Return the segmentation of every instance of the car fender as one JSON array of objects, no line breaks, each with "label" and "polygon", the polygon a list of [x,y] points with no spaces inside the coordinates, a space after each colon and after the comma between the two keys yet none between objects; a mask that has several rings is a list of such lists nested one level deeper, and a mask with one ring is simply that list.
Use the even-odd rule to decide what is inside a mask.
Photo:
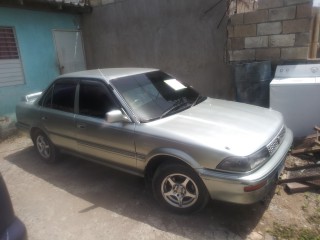
[{"label": "car fender", "polygon": [[197,169],[202,168],[198,162],[191,156],[185,152],[178,149],[170,148],[158,148],[153,150],[144,158],[146,159],[145,164],[146,167],[150,162],[156,158],[161,157],[165,158],[166,157],[174,158],[181,161],[185,163],[191,167],[195,169]]}]

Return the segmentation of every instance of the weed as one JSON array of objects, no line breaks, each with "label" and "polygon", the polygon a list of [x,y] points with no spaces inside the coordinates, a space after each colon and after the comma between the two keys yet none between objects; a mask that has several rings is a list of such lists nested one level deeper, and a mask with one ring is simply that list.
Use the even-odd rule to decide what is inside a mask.
[{"label": "weed", "polygon": [[283,239],[302,240],[320,240],[320,231],[317,229],[313,230],[304,228],[300,228],[295,225],[285,226],[283,226],[277,223],[273,223],[273,228],[271,231],[267,231],[277,239]]},{"label": "weed", "polygon": [[273,224],[273,228],[270,232],[271,234],[277,238],[282,239],[292,239],[295,235],[295,230],[293,229],[297,226],[292,226],[286,227],[288,226],[283,226],[275,222]]},{"label": "weed", "polygon": [[309,194],[308,192],[304,194],[305,199],[309,199],[310,197],[310,192]]},{"label": "weed", "polygon": [[320,223],[320,214],[315,214],[310,216],[307,218],[307,221],[312,224],[318,225],[319,227]]},{"label": "weed", "polygon": [[305,199],[303,205],[301,207],[302,210],[306,212],[308,211],[308,208],[310,204],[310,193],[305,193],[304,196]]},{"label": "weed", "polygon": [[320,240],[320,237],[319,232],[316,232],[309,229],[302,229],[304,230],[300,230],[298,234],[298,238],[296,239],[301,240]]},{"label": "weed", "polygon": [[310,202],[306,199],[301,207],[302,210],[306,212],[308,211],[309,203]]},{"label": "weed", "polygon": [[308,204],[304,203],[301,207],[302,210],[306,212],[308,208]]}]

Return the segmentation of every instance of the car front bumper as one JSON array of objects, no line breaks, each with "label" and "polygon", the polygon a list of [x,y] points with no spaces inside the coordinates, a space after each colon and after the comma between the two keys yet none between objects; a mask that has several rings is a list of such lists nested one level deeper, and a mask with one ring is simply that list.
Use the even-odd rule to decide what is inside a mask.
[{"label": "car front bumper", "polygon": [[[286,155],[292,143],[293,137],[292,133],[288,128],[283,142],[277,151],[268,162],[256,171],[253,172],[248,175],[244,175],[220,172],[207,169],[199,170],[200,176],[204,182],[212,199],[241,204],[249,204],[257,202],[261,200],[273,189],[284,166]],[[251,188],[252,190],[246,192],[244,188]]]}]

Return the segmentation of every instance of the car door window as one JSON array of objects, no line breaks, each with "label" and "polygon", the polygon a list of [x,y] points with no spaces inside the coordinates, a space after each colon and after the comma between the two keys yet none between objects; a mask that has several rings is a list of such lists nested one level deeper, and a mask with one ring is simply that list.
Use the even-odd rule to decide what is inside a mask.
[{"label": "car door window", "polygon": [[53,87],[52,85],[48,91],[46,91],[44,98],[42,98],[39,102],[39,104],[43,106],[43,107],[50,108],[51,108],[52,100],[53,91]]},{"label": "car door window", "polygon": [[79,103],[79,114],[87,116],[95,117],[100,118],[105,118],[106,113],[117,108],[109,94],[106,86],[102,83],[91,81],[86,81],[80,82]]},{"label": "car door window", "polygon": [[65,112],[69,112],[73,113],[74,111],[74,106],[76,87],[76,82],[72,81],[60,81],[56,83],[47,91],[47,92],[43,101],[43,106],[49,108],[60,110]]}]

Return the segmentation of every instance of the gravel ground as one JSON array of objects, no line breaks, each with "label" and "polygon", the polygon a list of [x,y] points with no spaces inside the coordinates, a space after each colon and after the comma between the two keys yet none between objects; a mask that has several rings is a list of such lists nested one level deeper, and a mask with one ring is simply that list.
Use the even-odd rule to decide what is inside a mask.
[{"label": "gravel ground", "polygon": [[291,202],[296,204],[298,200],[303,202],[303,195],[296,195],[276,194],[271,201],[247,206],[242,206],[212,201],[207,208],[199,213],[191,215],[178,215],[172,214],[160,208],[153,198],[150,192],[146,190],[143,179],[73,157],[61,155],[61,162],[50,166],[40,160],[32,146],[32,142],[26,136],[17,136],[0,143],[0,170],[7,184],[17,216],[27,225],[29,240],[58,239],[70,240],[93,239],[193,239],[273,239],[266,232],[272,223],[279,218],[291,218],[300,223],[305,221],[293,209],[300,207],[289,207]]}]

